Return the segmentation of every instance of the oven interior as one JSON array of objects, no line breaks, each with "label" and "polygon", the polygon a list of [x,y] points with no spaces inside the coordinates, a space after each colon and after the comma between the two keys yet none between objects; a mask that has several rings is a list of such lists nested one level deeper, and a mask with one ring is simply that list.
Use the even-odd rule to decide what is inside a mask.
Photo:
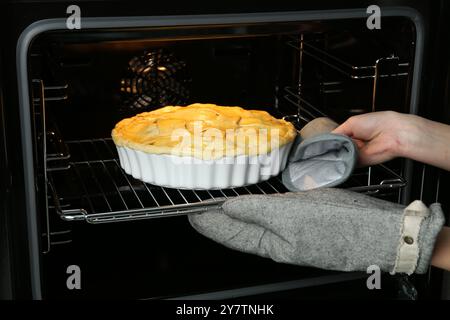
[{"label": "oven interior", "polygon": [[[373,111],[392,110],[410,113],[411,80],[414,63],[415,30],[410,20],[399,17],[386,17],[381,30],[368,30],[363,19],[253,24],[81,30],[77,32],[59,31],[42,33],[34,41],[29,52],[30,79],[34,136],[36,183],[42,239],[44,296],[50,298],[73,297],[115,297],[138,298],[172,297],[301,279],[318,279],[336,276],[336,272],[280,264],[261,258],[229,250],[197,234],[189,225],[186,216],[219,205],[224,199],[246,194],[287,192],[277,177],[257,185],[223,190],[177,190],[145,184],[125,174],[120,167],[110,133],[116,122],[126,117],[168,105],[183,105],[199,102],[268,110],[272,115],[290,120],[299,128],[313,118],[326,115],[340,123],[352,115]],[[382,165],[358,169],[342,187],[397,202],[402,201],[404,187],[407,183],[403,161],[398,160]],[[82,271],[82,290],[68,290],[66,286],[66,267],[77,264]]]}]

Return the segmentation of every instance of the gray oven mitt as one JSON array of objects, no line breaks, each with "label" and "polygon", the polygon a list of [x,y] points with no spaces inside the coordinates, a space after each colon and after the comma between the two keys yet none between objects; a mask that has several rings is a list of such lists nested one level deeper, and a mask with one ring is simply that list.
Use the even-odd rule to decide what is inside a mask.
[{"label": "gray oven mitt", "polygon": [[237,197],[226,201],[222,208],[188,216],[190,223],[201,234],[233,249],[270,258],[278,262],[343,271],[366,271],[369,266],[376,265],[383,271],[394,273],[425,273],[429,265],[436,238],[444,223],[444,219],[440,204],[433,204],[428,208],[420,201],[415,201],[407,207],[343,189],[325,188],[305,192],[268,195],[252,195]]},{"label": "gray oven mitt", "polygon": [[317,118],[310,122],[302,129],[297,137],[289,157],[287,166],[282,174],[282,181],[286,188],[291,191],[302,191],[309,190],[321,187],[333,187],[345,182],[352,173],[355,167],[358,156],[357,149],[351,138],[343,135],[329,133],[338,126],[337,124],[328,118]]}]

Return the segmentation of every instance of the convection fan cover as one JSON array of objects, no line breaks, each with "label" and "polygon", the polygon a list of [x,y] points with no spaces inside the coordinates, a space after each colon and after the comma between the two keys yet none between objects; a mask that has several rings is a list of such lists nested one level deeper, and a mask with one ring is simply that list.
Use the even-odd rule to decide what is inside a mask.
[{"label": "convection fan cover", "polygon": [[133,57],[128,64],[127,76],[121,79],[120,88],[123,100],[121,107],[128,111],[132,110],[139,111],[143,111],[150,110],[168,105],[183,105],[188,103],[189,93],[188,87],[190,80],[187,75],[186,63],[178,58],[172,53],[163,49],[154,49],[145,51],[143,55]]}]

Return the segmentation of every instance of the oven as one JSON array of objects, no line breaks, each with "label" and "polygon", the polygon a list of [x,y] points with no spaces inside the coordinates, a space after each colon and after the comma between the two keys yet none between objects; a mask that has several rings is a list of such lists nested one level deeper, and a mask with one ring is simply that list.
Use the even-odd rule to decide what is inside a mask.
[{"label": "oven", "polygon": [[[179,190],[143,183],[126,174],[121,168],[110,134],[115,124],[123,118],[164,106],[206,102],[265,110],[277,117],[292,121],[298,129],[316,117],[327,116],[340,123],[352,115],[375,111],[388,110],[417,114],[442,121],[449,120],[444,107],[449,61],[445,59],[447,30],[442,24],[448,14],[446,2],[387,4],[380,0],[382,28],[368,29],[368,3],[331,4],[327,2],[244,6],[224,8],[218,5],[179,7],[161,3],[155,7],[134,2],[80,2],[80,29],[68,28],[67,2],[13,1],[3,5],[2,22],[10,27],[1,51],[2,163],[2,218],[1,252],[2,296],[10,298],[62,299],[111,298],[151,299],[160,298],[215,298],[219,299],[252,298],[418,298],[439,296],[444,275],[434,269],[424,276],[383,276],[383,290],[369,291],[366,286],[367,273],[345,273],[281,264],[225,248],[199,235],[190,227],[186,215],[201,212],[230,198],[248,194],[266,194],[287,192],[278,177],[250,186],[220,190]],[[405,204],[419,198],[429,202],[440,199],[448,183],[444,172],[404,159],[396,159],[385,164],[357,169],[348,181],[340,187]],[[81,287],[70,287],[69,280],[73,270],[80,271]]]}]

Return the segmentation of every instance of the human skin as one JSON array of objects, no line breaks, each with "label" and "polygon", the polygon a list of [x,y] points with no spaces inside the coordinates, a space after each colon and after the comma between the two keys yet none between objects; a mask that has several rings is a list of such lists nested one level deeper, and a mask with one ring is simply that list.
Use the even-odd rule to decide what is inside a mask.
[{"label": "human skin", "polygon": [[[385,162],[398,157],[403,157],[422,162],[445,170],[450,171],[450,126],[414,115],[397,113],[393,111],[384,111],[364,114],[351,117],[332,132],[332,133],[347,135],[354,140],[359,150],[359,165],[364,166],[373,165]],[[436,267],[450,271],[450,227],[443,227],[436,241],[431,264]]]}]

